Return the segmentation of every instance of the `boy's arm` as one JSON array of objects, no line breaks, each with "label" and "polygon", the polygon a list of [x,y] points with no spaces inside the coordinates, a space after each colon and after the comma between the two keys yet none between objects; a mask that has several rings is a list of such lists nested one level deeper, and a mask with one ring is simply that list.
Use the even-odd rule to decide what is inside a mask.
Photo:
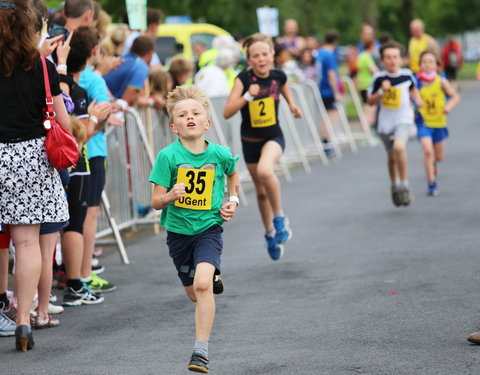
[{"label": "boy's arm", "polygon": [[168,193],[166,187],[160,185],[154,184],[153,192],[152,194],[151,205],[154,209],[159,210],[163,209],[170,203],[184,196],[185,194],[185,186],[184,182],[179,184],[175,184],[172,189]]},{"label": "boy's arm", "polygon": [[[223,220],[227,222],[234,216],[236,209],[238,205],[237,200],[238,200],[239,184],[239,175],[237,171],[232,172],[234,173],[227,175],[227,189],[229,196],[229,199],[226,203],[225,202],[220,210],[221,216]],[[236,197],[234,198],[230,198],[231,197]]]},{"label": "boy's arm", "polygon": [[447,95],[451,97],[450,98],[447,102],[444,109],[444,113],[449,114],[455,106],[459,103],[460,99],[460,97],[458,93],[452,86],[447,79],[443,78],[441,79],[442,87],[442,88]]},{"label": "boy's arm", "polygon": [[420,93],[417,87],[415,85],[410,92],[410,97],[414,99],[416,106],[419,108],[423,107],[424,105],[423,101],[420,95]]},{"label": "boy's arm", "polygon": [[282,87],[281,92],[282,94],[285,98],[289,106],[290,110],[296,119],[297,118],[301,118],[302,116],[301,110],[296,106],[288,84],[284,84]]}]

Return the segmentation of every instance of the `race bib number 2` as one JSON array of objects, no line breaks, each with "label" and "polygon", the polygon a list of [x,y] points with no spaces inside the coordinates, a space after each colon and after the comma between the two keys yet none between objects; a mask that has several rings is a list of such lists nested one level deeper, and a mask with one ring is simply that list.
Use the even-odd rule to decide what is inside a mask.
[{"label": "race bib number 2", "polygon": [[275,100],[271,97],[268,97],[260,99],[254,100],[249,102],[249,111],[251,120],[251,124],[252,128],[256,128],[267,127],[275,125],[277,121],[276,122]]},{"label": "race bib number 2", "polygon": [[198,169],[178,168],[177,183],[185,183],[185,195],[174,202],[174,206],[195,210],[210,210],[212,203],[212,197],[215,169]]},{"label": "race bib number 2", "polygon": [[392,86],[389,90],[385,91],[382,97],[382,105],[384,108],[396,110],[395,109],[400,109],[401,92],[400,88],[397,88]]}]

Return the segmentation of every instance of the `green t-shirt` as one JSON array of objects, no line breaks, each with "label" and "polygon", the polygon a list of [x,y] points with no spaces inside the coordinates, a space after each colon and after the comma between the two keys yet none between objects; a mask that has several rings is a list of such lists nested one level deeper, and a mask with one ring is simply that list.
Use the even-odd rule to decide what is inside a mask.
[{"label": "green t-shirt", "polygon": [[370,66],[375,64],[374,60],[371,54],[365,51],[358,55],[357,60],[358,72],[357,76],[360,90],[366,90],[368,89],[373,77],[373,74],[370,69]]},{"label": "green t-shirt", "polygon": [[220,215],[225,188],[225,175],[233,174],[239,156],[233,157],[229,148],[208,142],[207,150],[199,154],[190,153],[178,140],[159,152],[149,178],[149,182],[166,187],[169,192],[176,183],[185,182],[186,192],[185,196],[169,204],[162,211],[160,224],[171,232],[187,235],[194,235],[202,232],[216,224],[223,224],[223,220]]}]

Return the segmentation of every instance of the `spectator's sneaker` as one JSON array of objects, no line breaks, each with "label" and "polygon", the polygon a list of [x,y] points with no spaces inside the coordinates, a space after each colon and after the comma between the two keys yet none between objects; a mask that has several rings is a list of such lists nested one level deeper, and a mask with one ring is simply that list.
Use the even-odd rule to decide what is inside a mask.
[{"label": "spectator's sneaker", "polygon": [[104,272],[105,271],[105,267],[104,266],[100,264],[94,265],[92,263],[92,272],[98,275]]},{"label": "spectator's sneaker", "polygon": [[273,237],[265,236],[268,252],[270,256],[273,260],[279,260],[283,255],[284,251],[284,247],[276,241],[275,237]]},{"label": "spectator's sneaker", "polygon": [[292,232],[289,226],[289,219],[284,216],[282,217],[275,218],[274,217],[273,222],[276,232],[275,237],[276,241],[280,244],[283,244],[287,242],[292,236]]},{"label": "spectator's sneaker", "polygon": [[220,275],[214,275],[213,282],[213,293],[216,294],[222,294],[224,290],[224,287],[223,280]]},{"label": "spectator's sneaker", "polygon": [[391,195],[394,205],[398,207],[402,205],[402,202],[400,194],[399,189],[400,188],[395,185],[392,185],[391,190]]},{"label": "spectator's sneaker", "polygon": [[427,195],[430,196],[438,196],[439,194],[439,192],[438,187],[436,182],[432,182],[434,183],[429,183],[428,186]]},{"label": "spectator's sneaker", "polygon": [[88,305],[101,303],[104,301],[104,297],[100,294],[95,293],[91,291],[88,287],[83,286],[80,290],[75,290],[71,287],[67,287],[65,291],[63,302],[62,304],[65,306],[80,306],[84,304]]},{"label": "spectator's sneaker", "polygon": [[57,296],[51,292],[50,293],[49,302],[51,303],[55,303],[57,300]]},{"label": "spectator's sneaker", "polygon": [[63,313],[64,309],[62,306],[54,305],[50,303],[48,304],[47,313],[52,315],[59,314]]},{"label": "spectator's sneaker", "polygon": [[2,313],[0,313],[0,336],[4,337],[9,336],[14,336],[15,334],[16,324],[5,315]]},{"label": "spectator's sneaker", "polygon": [[87,283],[88,286],[93,292],[98,293],[111,292],[117,289],[117,286],[100,277],[94,273],[92,272],[91,276],[91,280]]},{"label": "spectator's sneaker", "polygon": [[332,159],[336,157],[336,153],[334,148],[331,146],[324,146],[324,152],[327,158]]},{"label": "spectator's sneaker", "polygon": [[15,323],[17,315],[17,311],[13,303],[14,302],[10,302],[9,306],[7,309],[4,302],[0,302],[0,313],[2,313],[8,318]]},{"label": "spectator's sneaker", "polygon": [[188,370],[195,372],[204,373],[208,373],[209,371],[209,360],[202,355],[196,352],[194,352],[191,357],[191,358],[190,362],[188,366]]},{"label": "spectator's sneaker", "polygon": [[400,197],[401,203],[402,205],[407,206],[412,202],[413,198],[411,194],[410,190],[408,186],[401,186],[397,188]]}]

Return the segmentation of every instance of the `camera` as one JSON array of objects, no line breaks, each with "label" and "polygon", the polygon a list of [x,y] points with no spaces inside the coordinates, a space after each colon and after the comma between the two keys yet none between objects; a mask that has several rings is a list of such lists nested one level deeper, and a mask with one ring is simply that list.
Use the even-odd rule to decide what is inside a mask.
[{"label": "camera", "polygon": [[65,41],[68,37],[70,33],[69,29],[62,26],[55,24],[53,24],[49,26],[48,31],[48,35],[49,33],[48,39],[54,38],[60,35],[63,35],[62,41]]}]

